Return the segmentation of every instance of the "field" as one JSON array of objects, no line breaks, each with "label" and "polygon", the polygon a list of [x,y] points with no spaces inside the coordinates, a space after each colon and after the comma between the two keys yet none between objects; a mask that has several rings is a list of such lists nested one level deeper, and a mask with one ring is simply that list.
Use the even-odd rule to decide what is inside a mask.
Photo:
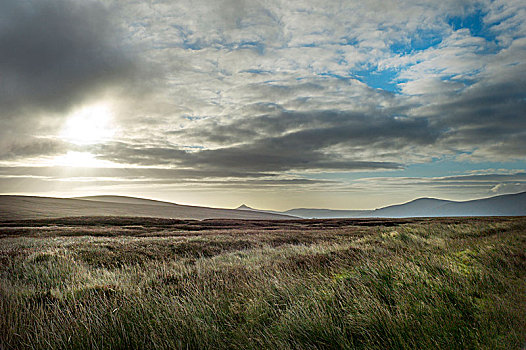
[{"label": "field", "polygon": [[354,349],[522,349],[526,344],[526,218],[490,218],[297,220],[277,221],[206,220],[202,221],[160,219],[95,217],[0,222],[0,349]]}]

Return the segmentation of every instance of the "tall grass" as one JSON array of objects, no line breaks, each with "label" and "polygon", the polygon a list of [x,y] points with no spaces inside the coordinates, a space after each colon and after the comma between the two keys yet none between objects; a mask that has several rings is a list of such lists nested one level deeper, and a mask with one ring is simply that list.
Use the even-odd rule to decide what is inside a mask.
[{"label": "tall grass", "polygon": [[167,228],[157,236],[145,237],[103,234],[108,227],[90,228],[91,235],[49,234],[50,227],[43,228],[47,234],[30,237],[14,235],[0,238],[0,349],[279,349],[521,349],[526,343],[526,218],[481,220],[458,220],[454,222],[425,220],[388,226],[327,225],[312,229],[290,225],[270,230],[260,227],[205,230],[186,235],[179,229],[170,235]]}]

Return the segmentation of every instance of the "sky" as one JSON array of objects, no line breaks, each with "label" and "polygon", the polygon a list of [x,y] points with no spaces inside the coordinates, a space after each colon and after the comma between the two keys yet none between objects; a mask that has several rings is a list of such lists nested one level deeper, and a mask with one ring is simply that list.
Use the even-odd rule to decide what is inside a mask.
[{"label": "sky", "polygon": [[281,210],[300,207],[344,209],[370,209],[423,197],[465,200],[526,191],[526,4],[523,0],[465,1],[459,0],[303,1],[181,0],[177,1],[3,0],[0,4],[0,193],[63,197],[104,194],[136,196],[204,206],[235,207],[243,203],[256,208]]}]

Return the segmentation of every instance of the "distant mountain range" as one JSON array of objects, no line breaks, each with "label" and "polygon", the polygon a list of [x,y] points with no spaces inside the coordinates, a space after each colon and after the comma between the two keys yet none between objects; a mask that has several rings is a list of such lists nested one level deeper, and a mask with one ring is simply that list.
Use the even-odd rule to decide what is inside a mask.
[{"label": "distant mountain range", "polygon": [[389,206],[373,210],[341,210],[298,208],[281,212],[254,209],[244,205],[234,209],[225,209],[183,205],[167,202],[140,198],[120,196],[96,196],[69,198],[61,198],[9,195],[0,195],[0,220],[51,218],[79,216],[110,216],[151,217],[185,219],[210,219],[214,218],[237,219],[278,220],[305,218],[390,218],[413,217],[462,216],[526,216],[526,192],[515,194],[502,195],[488,198],[460,202],[430,198],[421,198],[402,204]]},{"label": "distant mountain range", "polygon": [[[290,215],[305,218],[365,218],[369,217],[386,218],[415,217],[433,217],[456,216],[522,216],[526,215],[526,192],[522,192],[515,194],[501,195],[482,199],[466,201],[454,201],[429,198],[421,198],[402,204],[394,205],[372,210],[342,210],[297,208],[281,212],[277,211],[263,211],[269,213]],[[237,210],[256,211],[261,212],[260,210],[254,209],[242,204]]]}]

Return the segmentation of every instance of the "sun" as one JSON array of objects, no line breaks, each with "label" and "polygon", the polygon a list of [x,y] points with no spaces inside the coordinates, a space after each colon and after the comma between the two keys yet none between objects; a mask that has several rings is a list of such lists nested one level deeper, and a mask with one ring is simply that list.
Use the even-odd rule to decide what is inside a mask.
[{"label": "sun", "polygon": [[112,138],[115,132],[115,128],[112,122],[113,116],[110,106],[102,103],[83,107],[77,110],[68,118],[60,134],[61,138],[69,142],[79,145],[86,145],[100,143],[108,140]]}]

